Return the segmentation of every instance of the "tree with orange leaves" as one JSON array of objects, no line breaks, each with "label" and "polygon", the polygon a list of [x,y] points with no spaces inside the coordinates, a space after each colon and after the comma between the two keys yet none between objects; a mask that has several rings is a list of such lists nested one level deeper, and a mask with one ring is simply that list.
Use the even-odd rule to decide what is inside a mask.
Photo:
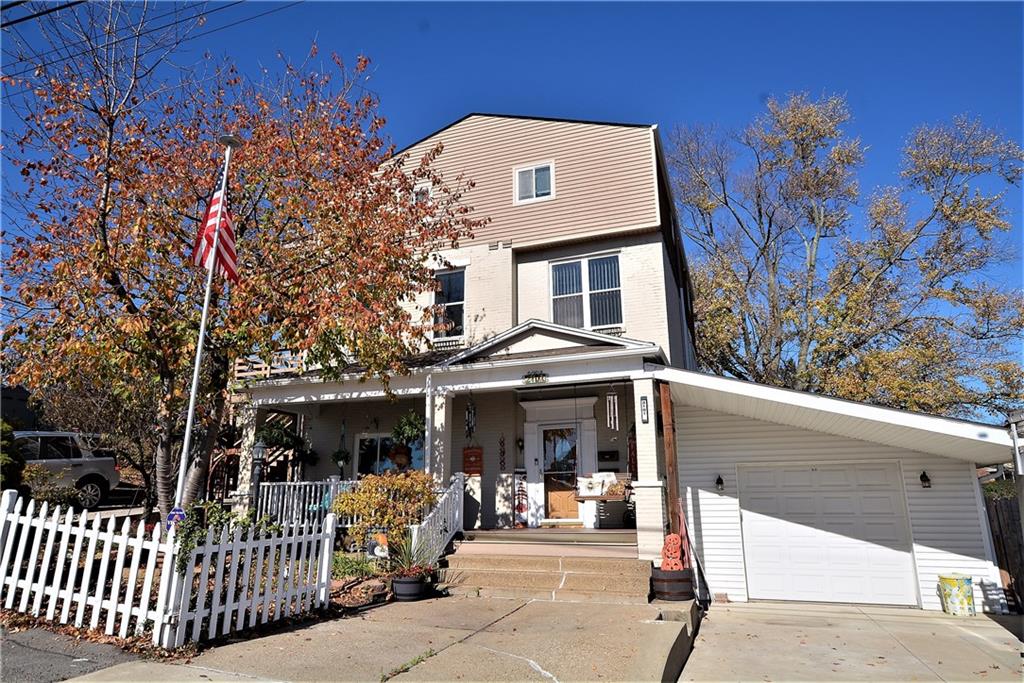
[{"label": "tree with orange leaves", "polygon": [[[4,338],[13,380],[33,389],[66,382],[87,368],[102,367],[119,396],[156,395],[154,441],[158,505],[165,515],[173,501],[175,448],[180,442],[206,273],[190,263],[190,251],[219,169],[217,137],[227,131],[245,136],[246,144],[235,154],[229,185],[241,280],[230,288],[216,279],[198,414],[207,435],[192,453],[185,504],[198,493],[224,415],[229,371],[235,358],[254,353],[266,356],[283,346],[305,351],[329,373],[337,358],[354,359],[382,381],[404,371],[403,360],[422,348],[433,323],[433,312],[409,305],[416,293],[434,287],[434,270],[443,264],[434,254],[471,234],[477,223],[461,199],[470,182],[462,178],[443,178],[431,167],[440,147],[421,159],[392,158],[375,97],[361,86],[368,63],[363,57],[350,70],[335,56],[327,68],[311,66],[317,51],[301,66],[283,62],[280,74],[259,83],[242,77],[228,62],[202,78],[191,72],[173,82],[158,77],[167,50],[152,48],[131,11],[84,5],[96,35],[134,27],[136,39],[68,59],[9,86],[28,89],[17,108],[23,124],[5,132],[5,160],[21,172],[22,186],[5,189],[5,197],[21,211],[6,259],[7,288],[17,307]],[[414,202],[413,189],[425,183],[433,187],[429,202]]]}]

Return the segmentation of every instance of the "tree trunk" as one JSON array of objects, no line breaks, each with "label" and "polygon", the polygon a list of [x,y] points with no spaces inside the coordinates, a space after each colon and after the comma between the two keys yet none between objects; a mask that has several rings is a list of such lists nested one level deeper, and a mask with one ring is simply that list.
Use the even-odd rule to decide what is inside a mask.
[{"label": "tree trunk", "polygon": [[172,459],[174,425],[175,421],[172,409],[172,382],[165,377],[162,381],[163,390],[158,404],[156,428],[157,445],[155,456],[156,496],[161,518],[166,518],[173,506],[176,482]]}]

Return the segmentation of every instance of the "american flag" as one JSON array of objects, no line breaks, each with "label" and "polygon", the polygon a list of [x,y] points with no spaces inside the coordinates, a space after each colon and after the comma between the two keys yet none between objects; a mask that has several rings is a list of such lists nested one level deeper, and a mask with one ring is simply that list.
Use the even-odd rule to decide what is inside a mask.
[{"label": "american flag", "polygon": [[[237,283],[238,279],[233,223],[234,218],[230,212],[224,199],[224,193],[219,189],[213,196],[196,240],[193,255],[195,265],[210,268],[214,267],[230,281]],[[222,221],[216,257],[212,254],[217,228],[218,215]],[[224,205],[221,211],[222,201]]]}]

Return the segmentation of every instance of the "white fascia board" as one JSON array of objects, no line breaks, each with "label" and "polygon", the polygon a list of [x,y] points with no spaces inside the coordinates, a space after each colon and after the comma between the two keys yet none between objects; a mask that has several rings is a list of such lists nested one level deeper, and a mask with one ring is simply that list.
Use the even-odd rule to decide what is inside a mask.
[{"label": "white fascia board", "polygon": [[[585,355],[514,359],[443,368],[418,368],[409,375],[391,378],[392,395],[403,396],[425,396],[426,376],[431,375],[434,391],[496,390],[500,389],[627,379],[644,373],[644,358],[659,350],[655,347],[639,349],[613,349]],[[268,380],[271,384],[262,383],[247,389],[253,405],[259,407],[290,404],[384,399],[388,395],[379,381],[368,380],[360,383],[357,376],[339,381],[326,381],[310,378]],[[548,382],[542,385],[528,384],[523,381],[523,371],[542,368],[549,373]]]},{"label": "white fascia board", "polygon": [[[925,433],[945,438],[946,446],[939,452],[931,447],[925,451],[973,462],[978,458],[972,456],[992,457],[997,460],[1008,457],[1011,444],[1009,434],[1000,427],[962,420],[911,412],[840,399],[691,371],[648,364],[646,368],[653,378],[698,390],[723,393],[747,399],[791,406],[809,415],[826,413],[904,429],[908,435]],[[841,435],[868,441],[874,440],[869,432],[842,433]],[[984,447],[984,452],[956,454],[958,446],[971,447]],[[1003,456],[996,449],[1005,449]]]}]

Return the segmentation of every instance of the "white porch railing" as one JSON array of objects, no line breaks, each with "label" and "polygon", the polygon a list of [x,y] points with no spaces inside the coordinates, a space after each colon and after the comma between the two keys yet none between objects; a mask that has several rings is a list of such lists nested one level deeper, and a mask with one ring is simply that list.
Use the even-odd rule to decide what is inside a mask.
[{"label": "white porch railing", "polygon": [[450,484],[439,496],[432,510],[426,515],[421,523],[410,527],[413,547],[420,547],[430,559],[431,563],[436,562],[455,534],[463,530],[464,474],[460,472],[453,476]]},{"label": "white porch railing", "polygon": [[[352,490],[358,485],[357,481],[333,479],[324,481],[284,482],[265,482],[260,484],[257,502],[257,519],[268,517],[278,523],[300,524],[305,523],[320,524],[331,510],[332,503],[339,494]],[[349,527],[354,520],[342,517],[338,519],[338,524],[343,527]]]}]

